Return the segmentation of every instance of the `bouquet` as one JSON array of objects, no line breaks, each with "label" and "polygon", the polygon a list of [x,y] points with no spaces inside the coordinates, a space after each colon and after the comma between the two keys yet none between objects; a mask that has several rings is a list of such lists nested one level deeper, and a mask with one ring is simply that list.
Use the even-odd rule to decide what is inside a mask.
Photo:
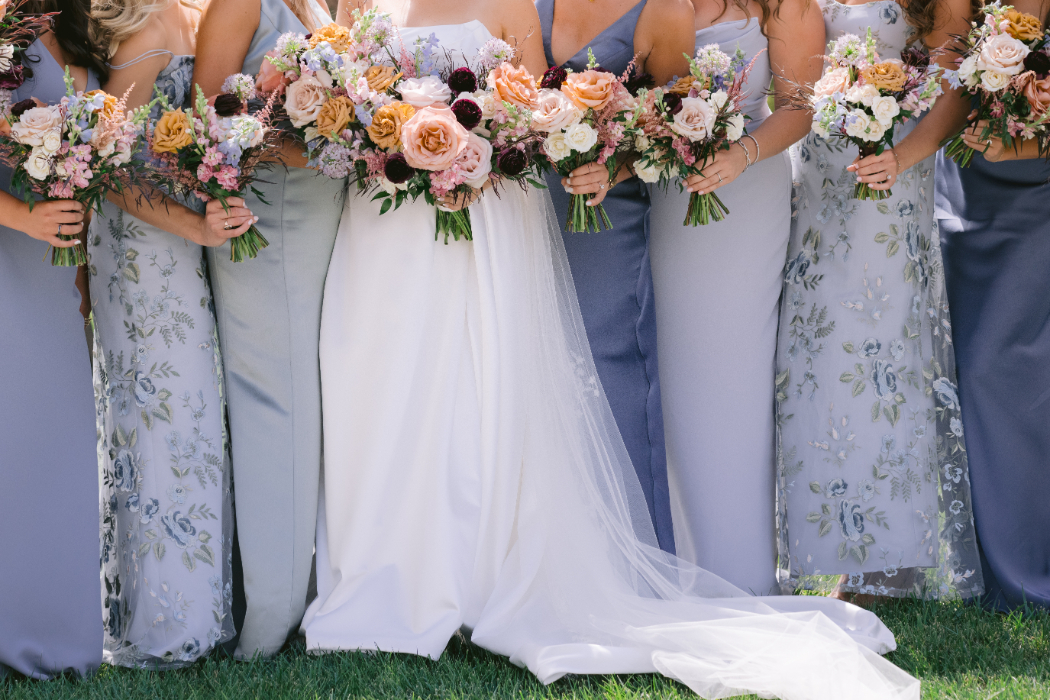
[{"label": "bouquet", "polygon": [[21,86],[25,80],[21,63],[21,54],[32,42],[41,31],[49,28],[53,13],[43,14],[27,14],[19,11],[28,0],[15,0],[11,2],[4,0],[0,5],[0,112],[6,113],[11,103],[11,92]]},{"label": "bouquet", "polygon": [[[930,61],[929,54],[917,48],[906,49],[899,59],[880,60],[876,50],[870,28],[864,41],[854,34],[844,34],[829,44],[829,55],[824,58],[831,65],[813,87],[813,96],[806,98],[806,107],[814,112],[813,131],[825,139],[833,135],[858,145],[861,157],[881,153],[888,147],[892,147],[895,128],[908,119],[914,118],[931,107],[942,91],[940,85],[940,67]],[[854,190],[855,199],[880,200],[891,196],[890,190],[874,190],[866,183],[858,183]]]},{"label": "bouquet", "polygon": [[[247,114],[246,102],[253,94],[254,78],[238,74],[227,79],[223,87],[237,92],[223,92],[209,105],[198,85],[195,106],[186,112],[172,107],[164,95],[158,91],[155,103],[162,107],[161,116],[147,130],[147,142],[152,158],[151,180],[175,193],[193,192],[205,202],[216,198],[228,212],[227,199],[234,196],[243,197],[249,189],[264,203],[269,204],[253,185],[266,149],[274,144],[274,132],[269,126],[272,113],[273,96],[260,113],[253,115]],[[247,232],[231,240],[231,261],[238,262],[255,257],[269,243],[254,224]]]},{"label": "bouquet", "polygon": [[[88,209],[100,210],[109,191],[124,192],[141,174],[142,168],[131,160],[140,144],[149,109],[145,106],[131,112],[126,111],[126,95],[119,99],[100,90],[83,93],[75,92],[72,79],[67,68],[65,76],[67,94],[57,105],[45,105],[33,99],[24,100],[11,106],[5,130],[10,129],[1,150],[4,159],[14,166],[12,185],[32,208],[36,194],[46,199],[72,199],[84,203]],[[53,250],[52,264],[56,266],[76,266],[86,264],[87,260],[82,245]],[[61,240],[74,240],[76,236],[60,235]]]},{"label": "bouquet", "polygon": [[[641,96],[642,110],[632,132],[640,156],[635,165],[636,173],[643,182],[658,183],[666,189],[672,179],[677,177],[680,190],[683,181],[691,175],[700,174],[707,163],[722,149],[739,140],[745,132],[745,116],[739,109],[744,97],[743,88],[751,66],[743,66],[744,54],[740,51],[732,58],[720,50],[716,43],[699,48],[694,58],[690,59],[690,74],[669,88],[650,91]],[[715,192],[704,194],[694,193],[690,196],[684,225],[696,226],[721,221],[730,212]]]},{"label": "bouquet", "polygon": [[[958,37],[962,47],[958,70],[945,71],[945,76],[953,88],[960,88],[979,103],[975,120],[988,120],[982,138],[993,136],[1001,139],[1006,147],[1013,147],[1015,140],[1038,138],[1044,139],[1048,132],[1047,121],[1050,103],[1050,42],[1039,18],[993,2],[983,8],[985,13],[982,23],[973,23],[973,29],[964,37]],[[970,164],[974,151],[967,146],[960,134],[947,142],[946,155],[964,168]]]},{"label": "bouquet", "polygon": [[[548,134],[541,149],[547,166],[563,176],[584,165],[595,162],[608,168],[610,182],[615,178],[618,167],[616,153],[624,148],[629,119],[636,117],[637,104],[625,84],[634,66],[633,60],[624,76],[619,77],[597,66],[593,51],[588,49],[588,69],[577,74],[558,67],[548,69],[540,84],[541,114],[545,109],[556,116],[543,125]],[[614,228],[603,206],[587,206],[591,195],[573,194],[570,199],[566,231],[587,232]]]}]

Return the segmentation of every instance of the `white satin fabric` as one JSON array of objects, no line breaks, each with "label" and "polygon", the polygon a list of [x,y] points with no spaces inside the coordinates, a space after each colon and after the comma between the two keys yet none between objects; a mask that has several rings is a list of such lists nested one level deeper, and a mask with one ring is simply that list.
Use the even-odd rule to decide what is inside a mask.
[{"label": "white satin fabric", "polygon": [[[791,700],[919,698],[919,682],[879,656],[895,647],[892,634],[873,614],[836,600],[805,597],[752,598],[718,577],[659,551],[642,492],[594,368],[549,196],[541,190],[486,193],[471,209],[474,242],[435,243],[433,209],[411,203],[380,217],[378,204],[363,198],[347,201],[325,291],[321,344],[325,469],[317,542],[318,595],[302,623],[309,650],[383,650],[439,657],[457,629],[469,628],[475,643],[527,667],[545,684],[568,674],[658,672],[679,680],[707,699],[752,692]],[[473,50],[488,36],[474,24],[403,30],[402,34],[435,31],[444,45]]]}]

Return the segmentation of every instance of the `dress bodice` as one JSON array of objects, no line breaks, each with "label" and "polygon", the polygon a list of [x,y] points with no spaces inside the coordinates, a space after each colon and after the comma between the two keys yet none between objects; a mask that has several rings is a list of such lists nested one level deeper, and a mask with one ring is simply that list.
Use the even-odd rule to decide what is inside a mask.
[{"label": "dress bodice", "polygon": [[[279,37],[283,34],[290,32],[308,33],[308,30],[283,0],[260,0],[260,10],[259,25],[252,39],[243,63],[241,72],[253,76],[258,73],[266,53],[273,49]],[[333,18],[314,0],[309,0],[309,8],[314,14],[318,26],[330,23]]]},{"label": "dress bodice", "polygon": [[766,91],[772,80],[772,74],[768,54],[768,39],[762,32],[760,23],[755,17],[718,23],[697,31],[695,46],[696,50],[708,44],[718,44],[724,53],[733,56],[739,48],[745,55],[744,66],[748,65],[761,52],[765,51],[753,65],[746,84],[742,110],[751,120],[747,125],[749,131],[753,131],[771,113],[768,106]]},{"label": "dress bodice", "polygon": [[902,7],[894,0],[877,0],[859,5],[846,5],[834,0],[819,0],[826,27],[826,35],[828,43],[846,33],[853,33],[863,39],[870,27],[881,59],[898,59],[901,52],[909,43],[916,29],[907,22]]},{"label": "dress bodice", "polygon": [[[625,71],[635,55],[634,42],[634,34],[640,15],[648,0],[641,0],[636,5],[593,39],[570,59],[564,63],[563,67],[579,72],[586,69],[588,60],[588,48],[592,49],[599,64],[604,68],[618,75]],[[551,47],[551,38],[555,0],[537,0],[536,6],[540,16],[541,28],[545,54],[548,65],[555,65]]]},{"label": "dress bodice", "polygon": [[168,100],[175,107],[188,105],[193,99],[191,92],[192,81],[195,59],[194,55],[174,55],[168,65],[157,75],[155,86]]},{"label": "dress bodice", "polygon": [[419,38],[435,37],[440,44],[440,50],[434,53],[434,71],[440,71],[448,68],[449,58],[457,65],[462,65],[476,54],[493,36],[480,20],[472,20],[466,23],[458,24],[412,27],[399,27],[398,32],[403,43],[407,46]]}]

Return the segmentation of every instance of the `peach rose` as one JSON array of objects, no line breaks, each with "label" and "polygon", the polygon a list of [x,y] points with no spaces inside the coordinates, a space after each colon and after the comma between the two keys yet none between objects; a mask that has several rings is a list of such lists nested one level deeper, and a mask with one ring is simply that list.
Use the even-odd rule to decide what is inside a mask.
[{"label": "peach rose", "polygon": [[491,159],[493,150],[490,142],[474,133],[468,133],[467,143],[455,161],[458,166],[466,184],[479,189],[485,184],[491,171]]},{"label": "peach rose", "polygon": [[[267,94],[276,91],[279,96],[284,94],[287,87],[291,81],[286,76],[284,72],[280,71],[268,60],[264,56],[256,82],[256,88],[257,92]],[[266,54],[267,57],[273,57],[277,56],[276,49]]]},{"label": "peach rose", "polygon": [[316,128],[321,135],[330,139],[342,132],[355,118],[355,110],[353,102],[344,96],[329,99],[322,107],[316,119]]},{"label": "peach rose", "polygon": [[325,102],[329,99],[325,85],[312,75],[302,77],[287,87],[285,98],[285,108],[293,125],[298,128],[306,126],[315,120]]},{"label": "peach rose", "polygon": [[192,143],[189,120],[181,108],[176,110],[164,113],[158,121],[155,127],[153,137],[153,151],[160,153],[174,153]]},{"label": "peach rose", "polygon": [[402,75],[402,73],[396,73],[393,67],[387,66],[373,65],[365,71],[364,76],[368,85],[369,89],[375,92],[384,92],[394,84]]},{"label": "peach rose", "polygon": [[581,109],[592,109],[599,110],[606,106],[613,96],[614,85],[617,81],[613,74],[591,70],[587,70],[580,73],[571,73],[561,87],[562,92],[572,100]]},{"label": "peach rose", "polygon": [[1031,50],[1021,42],[1007,34],[999,34],[988,39],[984,44],[978,56],[976,66],[977,70],[988,70],[1010,76],[1019,74],[1022,70],[1024,59]]},{"label": "peach rose", "polygon": [[403,125],[415,115],[415,109],[410,105],[395,101],[378,109],[373,117],[372,123],[365,129],[374,143],[379,147],[386,150],[396,149],[401,140]]},{"label": "peach rose", "polygon": [[450,167],[466,146],[469,140],[469,133],[459,123],[451,110],[431,107],[419,111],[402,126],[402,135],[403,152],[409,165],[416,168],[434,171],[444,170]]},{"label": "peach rose", "polygon": [[829,96],[837,92],[844,93],[850,88],[849,68],[843,67],[839,67],[828,71],[815,83],[814,88],[815,95],[820,96]]},{"label": "peach rose", "polygon": [[508,63],[504,62],[491,71],[488,76],[488,86],[497,93],[502,100],[519,107],[533,108],[539,97],[534,78],[524,66],[515,67]]},{"label": "peach rose", "polygon": [[1050,76],[1040,80],[1033,71],[1028,71],[1013,79],[1019,92],[1023,94],[1027,100],[1034,116],[1042,118],[1050,109]]},{"label": "peach rose", "polygon": [[1023,41],[1029,41],[1037,39],[1043,36],[1043,29],[1040,20],[1034,16],[1030,14],[1020,12],[1015,9],[1011,9],[1006,12],[1005,17],[1007,24],[1005,31],[1014,38]]},{"label": "peach rose", "polygon": [[334,51],[341,54],[345,53],[350,49],[351,35],[349,29],[334,23],[330,23],[312,33],[309,40],[310,47],[313,48],[323,42],[327,41]]},{"label": "peach rose", "polygon": [[566,96],[562,92],[551,89],[540,89],[537,102],[532,114],[533,118],[533,128],[541,132],[550,133],[563,130],[582,118],[582,111]]},{"label": "peach rose", "polygon": [[902,90],[907,82],[907,75],[899,63],[895,61],[885,61],[865,68],[862,72],[864,80],[880,90],[895,92]]}]

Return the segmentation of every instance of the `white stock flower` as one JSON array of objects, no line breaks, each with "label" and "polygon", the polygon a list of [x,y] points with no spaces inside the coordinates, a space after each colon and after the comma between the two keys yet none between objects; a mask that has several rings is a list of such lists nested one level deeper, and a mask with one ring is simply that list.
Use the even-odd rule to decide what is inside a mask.
[{"label": "white stock flower", "polygon": [[543,151],[550,159],[556,162],[562,160],[572,154],[572,149],[565,139],[565,135],[561,132],[556,132],[549,135],[545,140],[543,144]]},{"label": "white stock flower", "polygon": [[39,180],[43,180],[47,178],[51,171],[52,161],[52,156],[41,148],[37,147],[32,150],[24,165],[26,172],[33,178]]},{"label": "white stock flower", "polygon": [[589,150],[596,144],[598,135],[596,130],[589,125],[583,122],[579,122],[569,127],[564,133],[565,140],[572,149],[579,152],[585,152]]},{"label": "white stock flower", "polygon": [[727,139],[732,142],[738,141],[743,136],[745,122],[743,114],[735,113],[728,121],[726,135]]},{"label": "white stock flower", "polygon": [[893,97],[885,96],[879,96],[873,101],[871,106],[874,117],[885,127],[890,126],[894,117],[900,113],[900,109],[896,101]]}]

